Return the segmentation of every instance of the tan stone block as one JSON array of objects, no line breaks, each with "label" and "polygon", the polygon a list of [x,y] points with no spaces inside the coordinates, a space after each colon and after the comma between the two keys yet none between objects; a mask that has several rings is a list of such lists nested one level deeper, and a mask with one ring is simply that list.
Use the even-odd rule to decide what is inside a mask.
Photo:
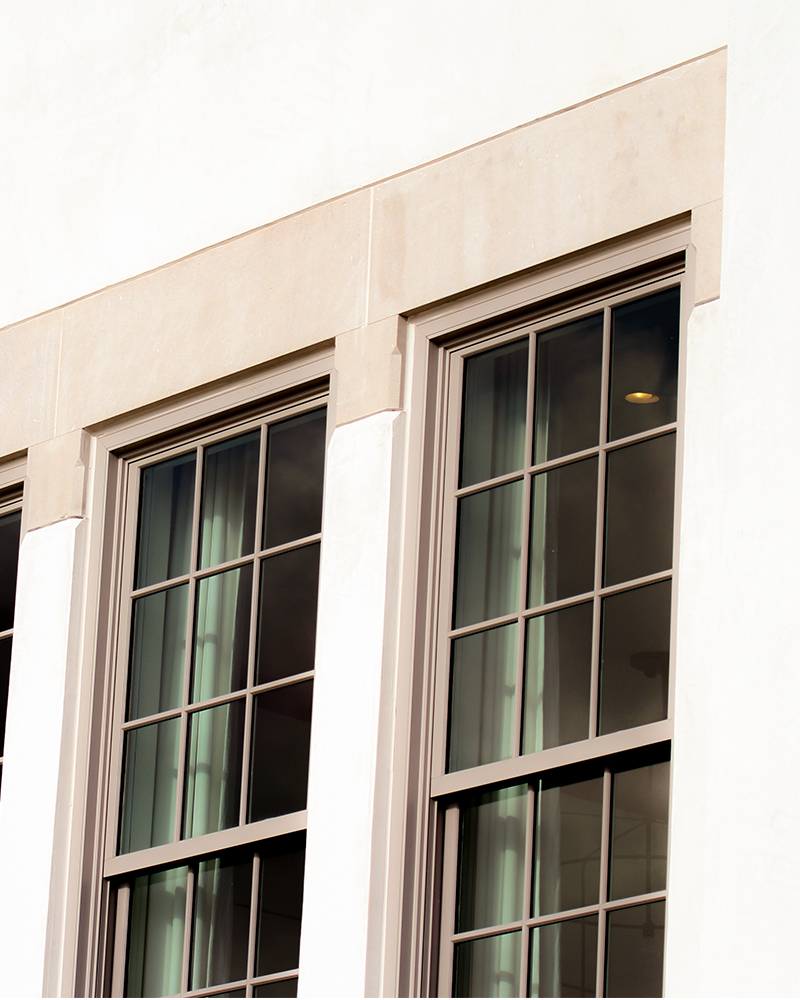
[{"label": "tan stone block", "polygon": [[96,423],[304,348],[364,324],[370,193],[361,191],[260,229],[65,307],[57,433]]},{"label": "tan stone block", "polygon": [[33,443],[51,437],[54,431],[62,310],[56,310],[0,331],[0,410],[3,416],[0,422],[0,457],[23,450]]},{"label": "tan stone block", "polygon": [[402,408],[402,394],[404,321],[395,315],[363,328],[342,334],[336,338],[335,361],[334,365],[337,373],[336,416],[337,424],[343,424],[377,412]]},{"label": "tan stone block", "polygon": [[696,249],[695,282],[695,304],[700,304],[718,298],[720,294],[722,243],[722,199],[693,209],[691,226],[692,242]]},{"label": "tan stone block", "polygon": [[716,200],[722,193],[726,53],[718,52],[536,122],[379,185],[375,193],[369,300],[369,321],[409,311]]},{"label": "tan stone block", "polygon": [[89,463],[91,438],[83,431],[77,430],[34,445],[28,450],[25,491],[26,509],[26,529],[31,530],[70,517],[81,517],[85,515],[86,493],[86,474]]}]

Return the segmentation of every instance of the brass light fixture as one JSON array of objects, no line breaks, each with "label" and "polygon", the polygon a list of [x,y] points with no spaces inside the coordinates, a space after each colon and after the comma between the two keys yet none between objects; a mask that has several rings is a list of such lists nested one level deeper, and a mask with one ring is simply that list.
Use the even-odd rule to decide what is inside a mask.
[{"label": "brass light fixture", "polygon": [[626,394],[625,398],[628,402],[640,404],[647,404],[659,401],[659,396],[652,393],[641,391],[637,391]]}]

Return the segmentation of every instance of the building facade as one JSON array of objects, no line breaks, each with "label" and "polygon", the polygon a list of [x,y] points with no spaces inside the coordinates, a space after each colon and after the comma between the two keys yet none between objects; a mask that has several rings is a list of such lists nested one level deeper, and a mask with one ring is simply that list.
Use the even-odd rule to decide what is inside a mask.
[{"label": "building facade", "polygon": [[[798,929],[800,786],[795,763],[800,682],[794,643],[796,370],[800,370],[794,299],[797,152],[791,134],[800,99],[793,63],[800,18],[791,4],[627,5],[445,4],[431,13],[407,0],[378,13],[359,3],[304,8],[174,4],[109,21],[87,2],[70,27],[54,25],[22,68],[5,121],[29,151],[4,169],[19,194],[10,213],[1,348],[5,418],[0,429],[0,688],[9,678],[0,793],[0,993],[12,996],[793,996],[800,985],[791,957]],[[37,37],[34,18],[14,22],[23,49]],[[52,164],[41,154],[48,136],[60,147]]]}]

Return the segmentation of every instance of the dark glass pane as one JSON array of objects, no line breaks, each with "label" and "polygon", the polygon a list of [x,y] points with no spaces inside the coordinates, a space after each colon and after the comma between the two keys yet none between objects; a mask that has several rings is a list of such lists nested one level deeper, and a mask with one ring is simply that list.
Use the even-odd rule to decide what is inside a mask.
[{"label": "dark glass pane", "polygon": [[179,993],[181,988],[188,867],[182,866],[135,877],[131,893],[125,992],[125,997],[162,997]]},{"label": "dark glass pane", "polygon": [[245,857],[238,853],[200,860],[195,884],[190,989],[196,990],[246,978],[252,880],[252,854]]},{"label": "dark glass pane", "polygon": [[453,997],[499,998],[519,996],[521,932],[516,931],[509,933],[455,944]]},{"label": "dark glass pane", "polygon": [[598,917],[595,915],[543,926],[533,929],[531,940],[529,987],[528,996],[545,998],[560,997],[596,997]]},{"label": "dark glass pane", "polygon": [[666,885],[667,836],[668,832],[669,762],[663,762],[615,774],[614,781],[609,899],[621,899],[636,895],[664,890]]},{"label": "dark glass pane", "polygon": [[125,736],[123,788],[119,852],[123,854],[171,842],[174,836],[174,831],[180,734],[180,717],[128,731]]},{"label": "dark glass pane", "polygon": [[539,463],[598,445],[599,439],[603,326],[603,314],[599,313],[538,335],[536,378],[534,462]]},{"label": "dark glass pane", "polygon": [[13,627],[15,595],[19,554],[21,511],[16,511],[0,518],[0,631],[4,631]]},{"label": "dark glass pane", "polygon": [[249,433],[208,447],[205,452],[203,483],[199,565],[203,569],[253,552],[254,546],[260,431],[256,430]]},{"label": "dark glass pane", "polygon": [[252,822],[305,809],[307,785],[313,681],[306,681],[262,693],[254,698],[249,814],[248,821]]},{"label": "dark glass pane", "polygon": [[600,858],[602,827],[603,777],[597,776],[580,782],[558,786],[544,782],[538,799],[537,820],[537,844],[535,860],[534,915],[540,915],[590,905],[599,900]]},{"label": "dark glass pane", "polygon": [[464,361],[464,382],[460,486],[466,486],[522,468],[525,463],[525,434],[527,399],[528,343],[527,338],[468,358]]},{"label": "dark glass pane", "polygon": [[192,452],[143,469],[141,473],[136,578],[136,588],[144,587],[190,572],[192,519],[194,500],[196,455]]},{"label": "dark glass pane", "polygon": [[239,990],[226,991],[212,994],[213,997],[218,998],[231,998],[246,997],[246,989],[237,989]]},{"label": "dark glass pane", "polygon": [[454,627],[460,627],[517,611],[519,596],[522,518],[523,482],[519,481],[483,491],[459,500],[459,515],[454,610]]},{"label": "dark glass pane", "polygon": [[238,825],[242,766],[245,701],[241,699],[194,713],[189,716],[189,754],[187,763],[186,798],[183,836],[187,838],[217,831]]},{"label": "dark glass pane", "polygon": [[680,292],[677,287],[613,309],[611,352],[611,376],[609,406],[609,439],[613,440],[663,425],[676,420]]},{"label": "dark glass pane", "polygon": [[448,771],[455,771],[513,756],[514,718],[518,626],[514,624],[459,638],[453,641],[450,701]]},{"label": "dark glass pane", "polygon": [[271,425],[268,432],[267,470],[264,527],[264,547],[268,548],[317,533],[321,530],[321,522],[326,434],[326,409],[323,408]]},{"label": "dark glass pane", "polygon": [[134,600],[131,645],[131,660],[127,719],[136,719],[177,707],[182,703],[188,600],[188,583]]},{"label": "dark glass pane", "polygon": [[241,567],[201,579],[197,586],[197,601],[192,689],[192,700],[196,702],[238,690],[246,686],[253,571],[252,563]]},{"label": "dark glass pane", "polygon": [[297,997],[297,978],[292,978],[264,984],[254,987],[253,996],[257,998],[292,998]]},{"label": "dark glass pane", "polygon": [[588,738],[591,677],[593,608],[590,602],[529,619],[527,623],[527,638],[525,668],[525,691],[523,713],[523,753],[529,753]]},{"label": "dark glass pane", "polygon": [[497,925],[520,919],[522,914],[525,832],[527,812],[527,785],[518,785],[476,795],[466,800],[461,812],[456,932]]},{"label": "dark glass pane", "polygon": [[320,548],[318,543],[269,557],[262,562],[256,683],[260,684],[313,669],[314,663]]},{"label": "dark glass pane", "polygon": [[9,688],[12,645],[12,638],[8,637],[0,641],[0,757],[4,752],[4,743],[6,723]]},{"label": "dark glass pane", "polygon": [[671,581],[663,582],[613,595],[603,600],[603,616],[600,679],[600,711],[599,730],[601,735],[661,720],[668,716],[668,699]]},{"label": "dark glass pane", "polygon": [[607,499],[605,535],[605,562],[604,585],[608,586],[669,569],[672,564],[675,456],[675,434],[669,434],[609,453],[608,458],[606,491]]},{"label": "dark glass pane", "polygon": [[528,606],[534,607],[589,591],[594,588],[598,458],[592,458],[536,475],[533,479],[528,598]]},{"label": "dark glass pane", "polygon": [[299,961],[300,931],[302,910],[305,851],[301,837],[297,835],[263,846],[261,860],[257,947],[256,956],[256,975],[267,975],[298,968]]},{"label": "dark glass pane", "polygon": [[663,992],[663,959],[664,947],[665,903],[663,901],[614,911],[608,913],[607,936],[606,984],[605,997],[661,997]]}]

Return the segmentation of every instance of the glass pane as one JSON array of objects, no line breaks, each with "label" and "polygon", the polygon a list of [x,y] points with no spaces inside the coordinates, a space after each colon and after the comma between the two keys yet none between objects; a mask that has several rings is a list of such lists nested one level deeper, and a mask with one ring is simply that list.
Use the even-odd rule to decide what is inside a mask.
[{"label": "glass pane", "polygon": [[609,899],[621,899],[640,894],[664,890],[666,886],[669,780],[670,762],[663,762],[615,774],[614,781]]},{"label": "glass pane", "polygon": [[519,996],[521,937],[520,930],[505,934],[459,943],[455,945],[453,997],[502,998]]},{"label": "glass pane", "polygon": [[195,990],[246,978],[252,880],[252,855],[245,860],[241,855],[234,854],[210,858],[199,862],[195,885],[190,988]]},{"label": "glass pane", "polygon": [[603,612],[600,682],[600,709],[599,732],[604,734],[665,719],[668,713],[671,581],[662,582],[609,596],[603,600]]},{"label": "glass pane", "polygon": [[131,894],[125,997],[162,997],[179,993],[181,989],[185,913],[188,867],[183,866],[136,877],[133,882]]},{"label": "glass pane", "polygon": [[520,919],[522,914],[525,832],[527,812],[527,785],[518,785],[477,795],[467,800],[461,812],[456,932],[497,925]]},{"label": "glass pane", "polygon": [[0,631],[4,631],[13,627],[15,595],[19,553],[21,512],[16,511],[0,518]]},{"label": "glass pane", "polygon": [[205,452],[202,498],[201,533],[199,567],[203,569],[253,552],[255,527],[260,431],[256,430],[249,433],[208,447]]},{"label": "glass pane", "polygon": [[469,358],[464,361],[464,386],[462,428],[460,486],[466,486],[522,468],[525,463],[525,438],[528,361],[528,340],[524,339]]},{"label": "glass pane", "polygon": [[174,718],[128,731],[125,735],[123,791],[119,851],[123,854],[171,842],[174,836],[174,831],[181,718]]},{"label": "glass pane", "polygon": [[507,758],[513,755],[517,646],[517,627],[516,623],[454,640],[452,654],[448,771],[454,771]]},{"label": "glass pane", "polygon": [[607,501],[605,535],[605,586],[611,585],[669,569],[672,565],[675,454],[675,434],[669,434],[609,453],[607,471]]},{"label": "glass pane", "polygon": [[300,930],[302,910],[305,851],[300,835],[285,839],[271,845],[264,845],[261,861],[257,948],[256,959],[256,975],[265,975],[296,969],[299,963]]},{"label": "glass pane", "polygon": [[257,998],[292,998],[297,997],[297,978],[292,978],[264,984],[254,987],[253,996]]},{"label": "glass pane", "polygon": [[211,994],[214,998],[236,998],[240,997],[242,998],[246,997],[246,989],[235,990],[227,991]]},{"label": "glass pane", "polygon": [[590,591],[594,588],[598,458],[592,458],[533,476],[528,606],[533,607]]},{"label": "glass pane", "polygon": [[143,469],[141,473],[136,579],[136,588],[148,586],[190,572],[192,520],[194,500],[196,455],[192,452]]},{"label": "glass pane", "polygon": [[598,903],[599,890],[602,817],[603,777],[598,776],[568,785],[552,786],[544,782],[538,801],[537,820],[537,845],[535,861],[534,915],[540,915]]},{"label": "glass pane", "polygon": [[249,822],[305,809],[307,785],[313,681],[306,681],[262,693],[254,698],[250,785]]},{"label": "glass pane", "polygon": [[598,313],[539,335],[537,346],[534,461],[540,463],[597,445],[599,439],[603,327],[603,313]]},{"label": "glass pane", "polygon": [[256,683],[260,684],[313,669],[314,663],[320,548],[319,543],[269,557],[262,562]]},{"label": "glass pane", "polygon": [[665,911],[665,903],[663,901],[614,911],[608,914],[607,937],[606,997],[661,997],[663,993],[663,966]]},{"label": "glass pane", "polygon": [[609,439],[613,440],[657,427],[675,420],[677,411],[677,390],[680,289],[674,288],[613,309],[611,352],[611,377],[609,407]]},{"label": "glass pane", "polygon": [[591,676],[593,612],[592,603],[586,603],[529,619],[527,623],[527,639],[525,669],[525,691],[523,711],[523,753],[528,753],[588,738]]},{"label": "glass pane", "polygon": [[192,687],[192,700],[196,702],[238,690],[246,686],[253,571],[252,563],[241,567],[201,579],[197,587],[197,606]]},{"label": "glass pane", "polygon": [[275,424],[269,427],[264,532],[264,547],[268,548],[316,533],[321,530],[321,522],[326,434],[326,409],[322,408]]},{"label": "glass pane", "polygon": [[242,699],[194,713],[189,718],[189,755],[187,769],[186,804],[183,838],[197,836],[238,825],[242,765],[245,701]]},{"label": "glass pane", "polygon": [[12,638],[8,637],[0,641],[0,757],[4,752],[4,745],[7,711],[9,688],[12,645]]},{"label": "glass pane", "polygon": [[596,997],[598,918],[593,916],[548,925],[532,929],[530,967],[528,997]]},{"label": "glass pane", "polygon": [[131,660],[127,719],[136,719],[178,707],[182,703],[188,598],[188,583],[134,600],[131,645]]},{"label": "glass pane", "polygon": [[517,611],[519,596],[522,520],[523,482],[517,481],[460,499],[454,611],[454,624],[457,628]]}]

